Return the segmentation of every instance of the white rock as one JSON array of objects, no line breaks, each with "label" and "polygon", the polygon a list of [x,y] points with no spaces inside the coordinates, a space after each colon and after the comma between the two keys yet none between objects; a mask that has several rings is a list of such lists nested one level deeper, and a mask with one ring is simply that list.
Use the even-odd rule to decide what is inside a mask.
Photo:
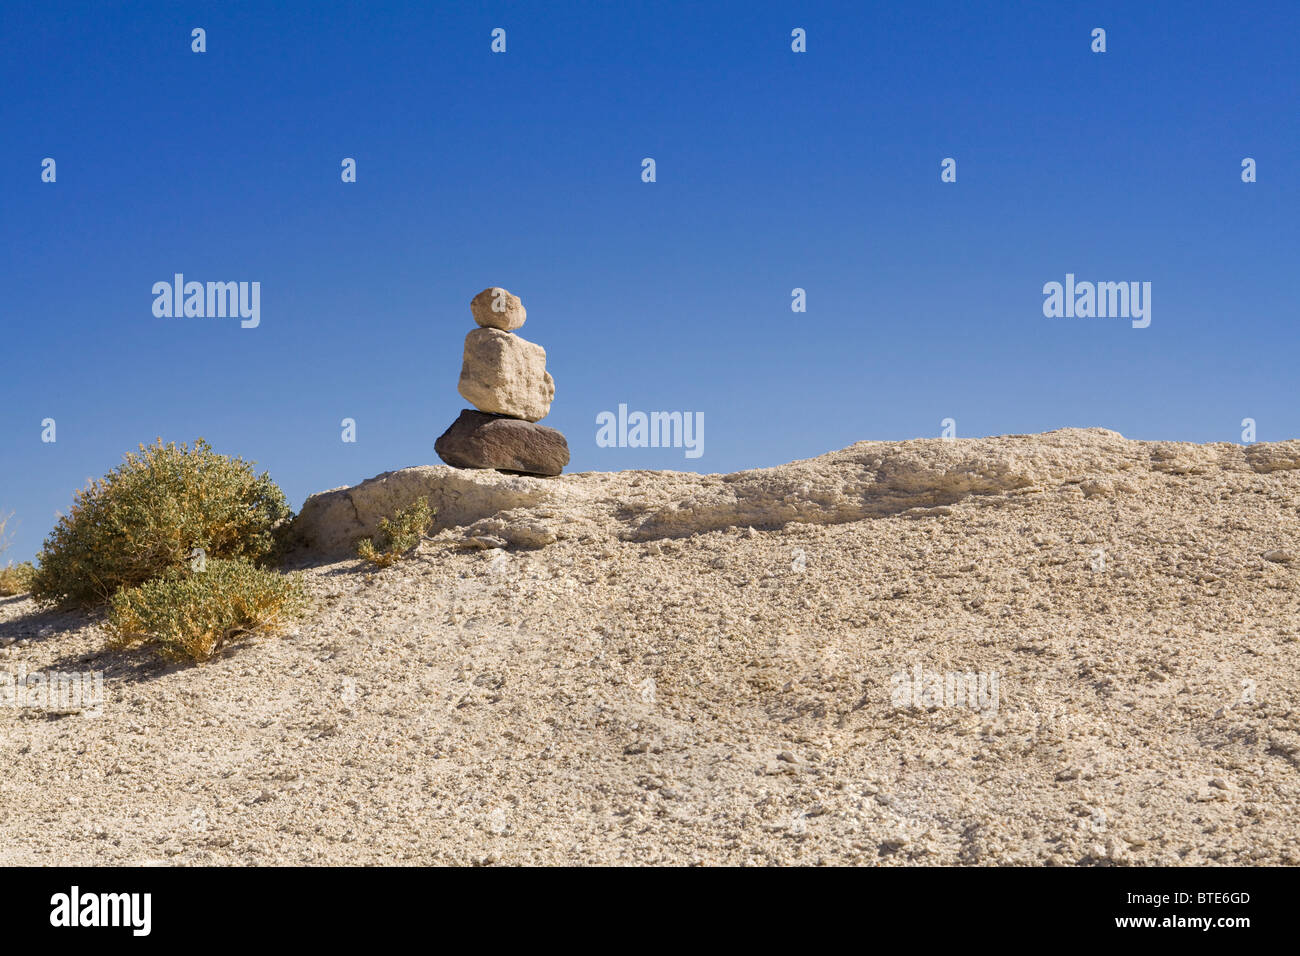
[{"label": "white rock", "polygon": [[519,328],[526,322],[526,311],[520,299],[504,288],[492,287],[482,291],[471,300],[471,311],[475,320],[480,327],[493,328],[509,332]]},{"label": "white rock", "polygon": [[546,353],[542,347],[511,333],[492,328],[473,329],[466,337],[461,375],[458,387],[459,393],[481,411],[537,422],[548,414],[555,391],[553,379],[545,369]]},{"label": "white rock", "polygon": [[342,556],[354,555],[357,540],[375,535],[380,520],[414,503],[419,497],[427,497],[436,514],[432,531],[468,526],[481,519],[514,509],[553,506],[559,487],[547,479],[508,475],[497,471],[459,469],[444,465],[412,467],[379,475],[356,486],[317,493],[306,501],[291,530],[294,543],[319,554]]}]

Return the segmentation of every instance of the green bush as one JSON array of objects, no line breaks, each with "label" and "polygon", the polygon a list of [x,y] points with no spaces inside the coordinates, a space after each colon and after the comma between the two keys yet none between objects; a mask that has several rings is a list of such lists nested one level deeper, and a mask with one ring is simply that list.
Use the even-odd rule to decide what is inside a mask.
[{"label": "green bush", "polygon": [[110,646],[119,649],[142,643],[156,646],[168,657],[185,660],[206,660],[234,640],[251,632],[274,633],[286,622],[301,613],[305,605],[303,586],[299,575],[286,575],[239,560],[207,560],[205,570],[174,569],[138,587],[121,589],[111,598],[108,628]]},{"label": "green bush", "polygon": [[0,569],[0,597],[11,596],[28,592],[31,587],[31,582],[35,569],[31,562],[23,562],[16,565],[12,564]]},{"label": "green bush", "polygon": [[375,539],[366,538],[359,541],[357,550],[359,557],[381,568],[390,566],[403,558],[416,548],[432,523],[435,512],[430,509],[427,498],[421,497],[409,508],[397,511],[393,518],[381,518]]},{"label": "green bush", "polygon": [[256,475],[250,462],[215,453],[202,438],[192,447],[159,441],[125,457],[124,463],[77,494],[71,513],[62,517],[45,542],[32,583],[33,596],[46,603],[102,603],[121,587],[134,587],[169,570],[184,566],[197,547],[210,559],[237,558],[260,561],[271,555],[276,545],[276,532],[291,516],[285,496],[266,474]]}]

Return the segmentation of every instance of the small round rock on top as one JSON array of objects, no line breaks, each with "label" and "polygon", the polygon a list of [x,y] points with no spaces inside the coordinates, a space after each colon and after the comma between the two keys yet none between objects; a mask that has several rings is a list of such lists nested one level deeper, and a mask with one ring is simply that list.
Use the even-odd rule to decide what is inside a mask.
[{"label": "small round rock on top", "polygon": [[510,332],[522,327],[526,320],[526,311],[520,299],[504,288],[492,287],[482,291],[471,300],[471,311],[478,326]]}]

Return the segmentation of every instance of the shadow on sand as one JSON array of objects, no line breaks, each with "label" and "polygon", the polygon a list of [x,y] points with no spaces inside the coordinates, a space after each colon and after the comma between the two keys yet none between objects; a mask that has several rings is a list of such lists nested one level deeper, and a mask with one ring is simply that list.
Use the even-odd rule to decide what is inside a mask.
[{"label": "shadow on sand", "polygon": [[[102,671],[105,681],[141,682],[155,679],[185,666],[161,657],[153,650],[144,647],[121,650],[113,650],[98,646],[90,651],[60,656],[40,669],[52,671]],[[8,646],[19,640],[39,644],[65,634],[103,625],[106,616],[101,612],[59,608],[43,610],[33,603],[30,612],[0,623],[0,646]],[[27,595],[4,600],[1,606],[28,600]],[[15,663],[8,664],[12,671]]]}]

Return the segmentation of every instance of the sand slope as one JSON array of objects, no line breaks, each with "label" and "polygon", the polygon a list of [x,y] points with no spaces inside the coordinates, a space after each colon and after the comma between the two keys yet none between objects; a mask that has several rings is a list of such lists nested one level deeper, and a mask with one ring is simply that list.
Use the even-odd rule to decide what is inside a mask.
[{"label": "sand slope", "polygon": [[[1091,429],[977,440],[864,443],[811,460],[733,475],[631,472],[536,479],[426,466],[309,500],[298,529],[316,610],[293,635],[249,642],[204,667],[174,668],[143,654],[103,654],[95,619],[35,610],[27,599],[0,599],[0,669],[104,669],[107,699],[100,718],[0,707],[0,863],[694,863],[961,864],[1300,863],[1300,562],[1300,442],[1238,446],[1139,442]],[[386,507],[424,493],[441,509],[438,533],[411,562],[373,574],[337,554]],[[998,674],[997,708],[896,705],[895,674],[921,672]]]}]

